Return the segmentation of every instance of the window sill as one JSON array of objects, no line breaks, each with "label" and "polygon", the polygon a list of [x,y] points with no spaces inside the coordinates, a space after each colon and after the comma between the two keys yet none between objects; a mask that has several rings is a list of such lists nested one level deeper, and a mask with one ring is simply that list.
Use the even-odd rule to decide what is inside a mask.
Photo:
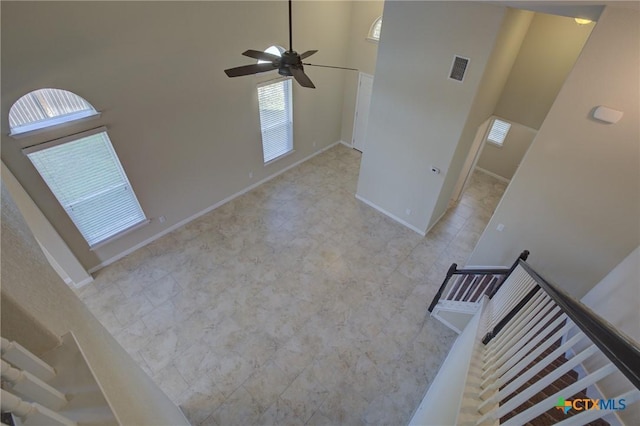
[{"label": "window sill", "polygon": [[117,233],[112,236],[93,245],[89,249],[90,251],[94,251],[112,242],[117,239],[143,227],[152,221],[149,219],[144,219],[144,220],[136,224],[129,227],[124,230]]},{"label": "window sill", "polygon": [[294,153],[296,151],[293,149],[289,151],[264,163],[264,165],[265,167],[273,163],[290,155]]},{"label": "window sill", "polygon": [[66,126],[80,123],[93,120],[102,117],[100,112],[91,111],[89,112],[85,112],[71,116],[62,117],[58,120],[54,119],[47,120],[43,122],[30,125],[26,125],[16,131],[9,132],[9,136],[15,139],[19,139],[46,132],[66,127]]}]

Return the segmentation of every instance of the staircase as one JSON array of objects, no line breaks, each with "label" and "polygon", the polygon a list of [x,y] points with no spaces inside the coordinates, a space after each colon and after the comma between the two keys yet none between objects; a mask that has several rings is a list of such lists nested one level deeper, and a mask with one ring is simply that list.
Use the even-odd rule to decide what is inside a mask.
[{"label": "staircase", "polygon": [[[499,419],[500,424],[505,423],[510,419],[532,407],[538,403],[572,385],[578,381],[579,376],[577,372],[572,369],[551,383],[545,388],[516,408]],[[552,426],[577,414],[578,412],[570,409],[566,414],[561,410],[554,407],[535,418],[525,424],[525,426]],[[562,354],[510,395],[501,402],[501,405],[518,395],[556,369],[560,368],[567,360],[566,356]],[[543,352],[520,373],[512,381],[528,370],[535,367],[535,365],[560,347],[561,342],[559,339]],[[586,389],[583,389],[567,399],[584,399],[588,398]],[[609,423],[601,419],[587,423],[591,426],[609,426]],[[511,381],[504,386],[499,390],[503,390]]]},{"label": "staircase", "polygon": [[[484,295],[491,297],[500,287],[505,279],[517,265],[517,260],[511,268],[477,269],[458,269],[455,263],[451,265],[444,280],[428,310],[431,315],[459,334],[469,321],[472,315],[478,311]],[[529,254],[527,250],[520,254],[518,260],[526,261]]]},{"label": "staircase", "polygon": [[638,412],[640,397],[640,346],[620,333],[586,307],[537,274],[526,262],[527,252],[523,252],[511,268],[499,270],[459,270],[453,264],[429,309],[436,318],[452,313],[457,303],[469,311],[468,320],[461,328],[459,336],[411,421],[411,425],[453,424],[467,426],[502,425],[512,426],[533,425],[620,425]]},{"label": "staircase", "polygon": [[115,426],[120,424],[96,380],[73,334],[69,333],[61,337],[61,344],[39,357],[35,355],[17,343],[1,338],[1,368],[2,386],[0,398],[3,424],[61,426]]}]

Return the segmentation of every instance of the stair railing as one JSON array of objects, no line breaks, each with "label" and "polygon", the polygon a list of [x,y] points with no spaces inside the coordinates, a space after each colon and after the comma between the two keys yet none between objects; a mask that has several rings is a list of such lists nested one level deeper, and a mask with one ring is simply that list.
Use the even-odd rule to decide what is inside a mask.
[{"label": "stair railing", "polygon": [[487,294],[490,298],[496,293],[506,278],[510,275],[517,265],[519,260],[527,260],[529,252],[525,250],[520,255],[514,264],[509,268],[479,269],[458,269],[458,265],[454,262],[450,267],[445,278],[428,309],[429,313],[433,311],[439,301],[471,303],[479,303],[483,295]]},{"label": "stair railing", "polygon": [[[478,345],[474,357],[481,370],[479,386],[470,392],[479,396],[477,425],[492,424],[523,425],[541,416],[548,416],[547,421],[563,425],[582,425],[628,406],[640,400],[640,346],[620,332],[588,308],[540,276],[523,260],[519,258],[509,277],[493,295],[482,314],[482,329],[487,332],[482,343]],[[618,389],[615,398],[584,401],[588,399],[584,390],[611,376],[615,377]],[[581,407],[572,404],[572,397],[582,392]],[[597,409],[589,409],[589,404],[599,404]],[[583,377],[578,377],[576,370],[584,371]]]},{"label": "stair railing", "polygon": [[1,338],[0,350],[2,359],[0,361],[0,375],[2,379],[1,410],[19,417],[27,424],[39,424],[71,426],[78,424],[61,414],[57,411],[67,405],[68,401],[64,394],[46,382],[56,377],[55,369],[38,357],[17,343]]}]

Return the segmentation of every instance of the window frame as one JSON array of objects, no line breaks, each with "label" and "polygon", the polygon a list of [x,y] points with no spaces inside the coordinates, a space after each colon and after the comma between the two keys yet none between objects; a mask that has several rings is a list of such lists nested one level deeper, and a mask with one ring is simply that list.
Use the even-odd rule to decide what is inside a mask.
[{"label": "window frame", "polygon": [[[277,78],[261,82],[256,85],[256,89],[258,96],[258,109],[260,125],[261,141],[263,157],[263,162],[264,166],[271,164],[295,152],[294,146],[293,109],[293,88],[292,77],[280,77]],[[260,88],[272,85],[278,84],[280,83],[284,83],[288,85],[288,99],[285,99],[285,103],[287,107],[288,122],[290,137],[288,141],[288,150],[278,155],[267,160],[265,157],[265,145],[264,134],[265,130],[272,129],[279,124],[272,125],[265,129],[262,122],[259,90]]]},{"label": "window frame", "polygon": [[[144,211],[115,150],[108,134],[108,130],[106,126],[102,126],[96,128],[38,144],[27,147],[22,149],[23,154],[28,157],[35,170],[44,182],[56,200],[74,224],[77,229],[89,246],[91,252],[149,223],[150,220]],[[134,202],[142,216],[142,219],[99,240],[91,242],[81,229],[76,218],[61,201],[56,193],[30,158],[29,155],[33,153],[50,149],[61,145],[78,141],[82,139],[102,133],[105,134],[108,147],[117,168],[121,174],[123,179],[123,186],[127,187],[132,196]],[[103,192],[99,190],[96,194]]]}]

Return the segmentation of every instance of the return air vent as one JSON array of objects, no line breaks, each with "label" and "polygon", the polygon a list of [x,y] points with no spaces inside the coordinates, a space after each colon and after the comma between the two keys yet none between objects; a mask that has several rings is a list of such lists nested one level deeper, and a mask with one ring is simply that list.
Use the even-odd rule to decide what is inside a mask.
[{"label": "return air vent", "polygon": [[462,82],[464,78],[466,70],[468,66],[470,59],[458,56],[455,56],[452,64],[451,71],[449,77],[450,79]]}]

